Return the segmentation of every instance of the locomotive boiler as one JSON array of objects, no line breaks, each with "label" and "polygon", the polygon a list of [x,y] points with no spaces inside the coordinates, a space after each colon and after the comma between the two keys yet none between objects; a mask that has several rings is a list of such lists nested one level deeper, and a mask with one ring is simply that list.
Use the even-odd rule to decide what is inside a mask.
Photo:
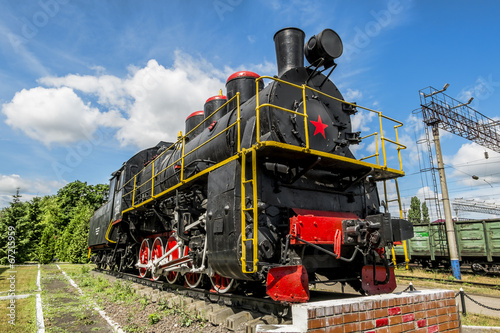
[{"label": "locomotive boiler", "polygon": [[[214,292],[224,293],[239,288],[253,289],[265,286],[267,295],[275,300],[285,302],[303,302],[309,299],[309,282],[317,282],[318,277],[349,284],[358,291],[369,294],[391,292],[396,287],[393,269],[385,255],[385,248],[413,236],[411,224],[382,210],[376,183],[404,176],[403,170],[356,159],[350,147],[361,142],[360,133],[352,131],[351,118],[357,111],[358,105],[346,102],[335,85],[329,78],[343,49],[341,39],[333,30],[327,29],[305,42],[305,32],[296,28],[285,28],[274,35],[278,72],[276,77],[262,77],[250,71],[240,71],[230,76],[226,83],[226,97],[221,93],[206,100],[203,111],[191,113],[186,120],[185,135],[179,134],[176,143],[160,142],[154,147],[140,151],[111,176],[109,201],[96,211],[90,222],[89,245],[93,261],[98,267],[121,270],[137,269],[140,278],[164,279],[171,284],[180,283],[192,288],[202,287],[209,279]],[[398,151],[404,148],[399,142],[386,139],[396,145]],[[304,55],[310,65],[304,66]]]}]

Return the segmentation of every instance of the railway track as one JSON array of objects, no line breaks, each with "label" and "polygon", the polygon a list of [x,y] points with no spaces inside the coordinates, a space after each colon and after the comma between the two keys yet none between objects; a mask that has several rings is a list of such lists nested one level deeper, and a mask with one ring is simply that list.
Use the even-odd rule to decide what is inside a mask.
[{"label": "railway track", "polygon": [[222,294],[200,288],[187,288],[182,285],[175,284],[171,284],[161,281],[155,281],[145,278],[141,278],[132,274],[121,272],[95,269],[95,271],[121,279],[129,281],[163,291],[167,291],[179,295],[191,298],[197,300],[204,300],[209,302],[236,308],[260,313],[273,315],[279,318],[284,318],[289,319],[291,315],[290,306],[274,301],[269,298],[263,298],[264,294],[256,294],[258,295],[246,294],[242,295],[233,293],[226,293]]},{"label": "railway track", "polygon": [[291,324],[291,316],[290,305],[276,302],[259,294],[246,294],[226,293],[222,294],[199,288],[187,288],[182,285],[168,283],[161,281],[156,281],[146,278],[140,278],[136,275],[122,272],[94,269],[92,273],[103,274],[121,280],[133,282],[133,288],[140,295],[152,298],[157,294],[155,303],[162,298],[167,300],[169,307],[186,307],[187,311],[196,313],[214,325],[220,325],[230,331],[238,332],[253,333],[258,324]]},{"label": "railway track", "polygon": [[[220,321],[220,316],[216,315],[204,315],[205,319],[216,325],[223,325],[227,330],[238,332],[253,333],[257,324],[287,324],[291,323],[291,305],[274,301],[265,294],[265,287],[260,293],[250,294],[226,293],[222,294],[212,291],[200,288],[188,288],[178,284],[172,284],[162,281],[154,281],[148,278],[140,278],[136,275],[128,273],[98,269],[96,268],[92,272],[109,276],[121,280],[129,281],[135,284],[137,292],[141,293],[140,289],[146,289],[144,293],[150,295],[156,293],[166,292],[172,298],[178,296],[188,299],[189,304],[201,303],[207,306],[214,305],[213,311],[222,311],[231,309],[233,314],[248,314],[247,319],[243,328],[239,324],[239,328],[230,320]],[[336,291],[314,290],[310,290],[311,301],[320,301],[347,298],[362,297],[358,294],[344,293],[340,293]],[[142,288],[137,285],[146,287]]]}]

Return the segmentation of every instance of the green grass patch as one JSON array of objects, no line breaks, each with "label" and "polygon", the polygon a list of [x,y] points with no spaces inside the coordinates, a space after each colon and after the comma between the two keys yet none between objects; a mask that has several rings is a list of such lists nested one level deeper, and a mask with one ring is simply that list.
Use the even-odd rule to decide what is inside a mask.
[{"label": "green grass patch", "polygon": [[[417,289],[428,288],[440,288],[453,290],[457,292],[461,287],[466,293],[489,296],[500,296],[500,290],[491,288],[473,285],[474,282],[487,283],[495,285],[500,285],[500,277],[496,276],[479,276],[472,274],[462,273],[462,281],[467,282],[464,284],[459,284],[453,283],[454,279],[451,275],[451,273],[443,269],[432,270],[428,270],[420,268],[411,268],[408,270],[400,268],[395,271],[398,285],[404,285],[411,281]],[[428,278],[446,280],[442,282],[438,281],[427,281],[419,279],[412,279],[411,277]]]},{"label": "green grass patch", "polygon": [[[75,288],[71,286],[60,270],[54,265],[43,266],[42,283],[42,298],[44,306],[44,312],[46,327],[48,332],[68,332],[81,331],[83,327],[90,327],[98,324],[96,320],[99,318],[88,297],[80,295]],[[67,265],[61,267],[64,271]],[[81,270],[80,266],[79,268],[74,270]],[[96,330],[101,329],[96,326]]]},{"label": "green grass patch", "polygon": [[468,313],[466,316],[461,315],[461,317],[462,325],[469,326],[487,326],[500,327],[500,318],[477,314]]},{"label": "green grass patch", "polygon": [[36,332],[37,328],[36,323],[36,305],[35,307],[36,300],[34,295],[27,298],[21,299],[17,299],[15,302],[15,325],[10,324],[9,321],[13,319],[7,315],[11,313],[7,306],[11,305],[10,300],[0,301],[0,332],[22,333],[31,332]]},{"label": "green grass patch", "polygon": [[12,276],[10,275],[15,275],[15,291],[17,295],[26,294],[37,290],[36,282],[38,271],[37,265],[31,266],[15,266],[12,271],[8,266],[0,266],[0,295],[5,296],[8,291],[9,291],[12,280],[7,280]]},{"label": "green grass patch", "polygon": [[62,263],[57,265],[71,277],[80,277],[81,275],[85,275],[89,273],[89,271],[95,268],[95,264],[68,264],[64,263],[63,265]]}]

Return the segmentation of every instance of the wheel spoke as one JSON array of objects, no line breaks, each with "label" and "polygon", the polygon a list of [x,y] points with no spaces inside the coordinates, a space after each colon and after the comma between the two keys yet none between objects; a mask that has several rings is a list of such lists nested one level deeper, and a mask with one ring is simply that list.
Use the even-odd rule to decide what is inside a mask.
[{"label": "wheel spoke", "polygon": [[[202,280],[202,274],[200,273],[187,273],[184,275],[185,281],[187,286],[191,288],[195,288],[199,286]],[[184,256],[187,256],[189,252],[191,250],[188,246],[184,246]],[[193,266],[192,262],[187,263],[187,264],[189,268],[192,268]]]},{"label": "wheel spoke", "polygon": [[[147,265],[149,262],[151,258],[151,248],[150,239],[144,239],[142,243],[141,242],[141,247],[139,253],[139,263],[142,264]],[[139,277],[144,278],[148,273],[148,269],[146,268],[141,268],[143,267],[139,268]]]},{"label": "wheel spoke", "polygon": [[[161,237],[157,237],[154,242],[152,248],[152,261],[162,257],[164,253],[164,249],[163,242]],[[161,277],[161,274],[155,273],[157,274],[152,274],[152,279],[156,281],[157,280]]]},{"label": "wheel spoke", "polygon": [[214,290],[219,293],[226,293],[233,290],[236,286],[236,283],[234,279],[220,276],[219,274],[214,274],[214,276],[210,277],[211,282]]},{"label": "wheel spoke", "polygon": [[[165,253],[169,252],[172,249],[177,245],[177,241],[175,237],[171,236],[167,241],[166,250],[165,248]],[[172,271],[171,271],[166,274],[166,279],[170,284],[174,284],[177,280],[178,276],[178,272]],[[167,258],[167,261],[170,261],[178,259],[180,257],[181,253],[180,246],[178,249],[173,251]]]}]

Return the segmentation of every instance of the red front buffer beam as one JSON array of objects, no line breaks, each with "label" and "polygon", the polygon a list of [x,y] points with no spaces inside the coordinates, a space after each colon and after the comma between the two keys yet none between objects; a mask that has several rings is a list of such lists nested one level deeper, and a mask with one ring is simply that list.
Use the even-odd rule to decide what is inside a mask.
[{"label": "red front buffer beam", "polygon": [[[290,245],[304,244],[304,241],[310,244],[329,244],[333,245],[334,254],[339,258],[343,240],[342,225],[342,220],[349,218],[357,218],[357,216],[351,213],[314,211],[310,210],[294,209],[299,215],[290,219]],[[278,301],[294,303],[307,302],[309,299],[308,276],[306,268],[302,265],[296,266],[284,266],[272,268],[268,273],[267,280],[267,288],[266,292],[273,300]]]}]

